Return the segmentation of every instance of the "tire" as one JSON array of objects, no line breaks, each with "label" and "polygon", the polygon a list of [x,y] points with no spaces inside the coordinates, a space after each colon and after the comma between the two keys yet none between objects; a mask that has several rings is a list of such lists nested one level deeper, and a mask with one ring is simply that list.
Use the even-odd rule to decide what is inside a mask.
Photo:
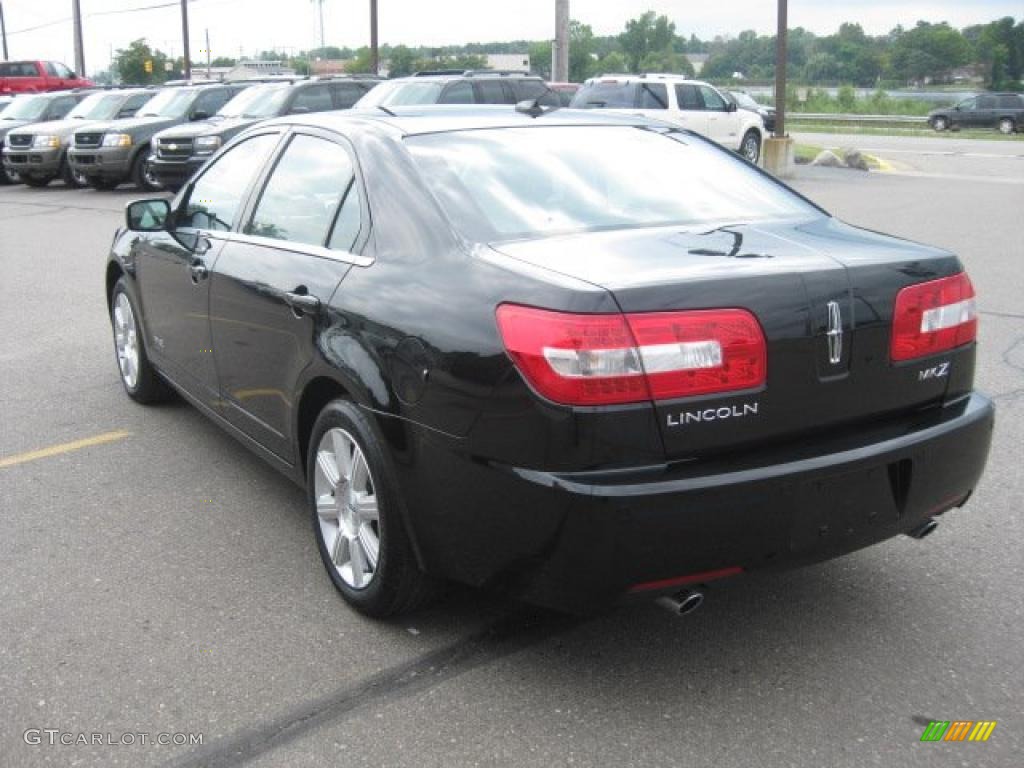
[{"label": "tire", "polygon": [[932,126],[934,130],[938,132],[942,132],[946,130],[949,126],[947,118],[939,116],[932,119]]},{"label": "tire", "polygon": [[0,168],[0,185],[5,185],[18,184],[22,183],[22,177],[16,172],[10,171],[5,168]]},{"label": "tire", "polygon": [[111,295],[110,315],[114,340],[115,361],[125,390],[129,397],[141,404],[150,404],[164,401],[172,397],[172,390],[157,373],[147,357],[143,332],[139,324],[137,308],[122,277],[115,285]]},{"label": "tire", "polygon": [[98,190],[105,191],[111,191],[115,189],[121,184],[121,180],[102,177],[98,176],[89,177],[88,182],[89,185]]},{"label": "tire", "polygon": [[89,179],[83,174],[75,170],[66,159],[62,165],[60,175],[62,180],[67,187],[78,189],[89,186]]},{"label": "tire", "polygon": [[131,178],[133,182],[139,190],[147,192],[152,192],[160,190],[164,188],[148,169],[148,161],[144,153],[140,153],[133,163],[131,173]]},{"label": "tire", "polygon": [[21,177],[21,181],[28,186],[36,188],[43,188],[49,185],[53,178],[54,177],[35,177],[26,175]]},{"label": "tire", "polygon": [[[420,570],[413,553],[403,519],[404,506],[395,471],[374,425],[358,406],[340,398],[329,403],[319,415],[312,431],[307,456],[307,499],[318,549],[332,582],[351,607],[368,616],[379,618],[409,611],[427,602],[435,592],[435,582]],[[338,498],[339,489],[344,489],[343,499]]]},{"label": "tire", "polygon": [[1014,133],[1017,128],[1013,119],[1007,117],[1000,120],[998,124],[998,130],[1005,135],[1010,135]]},{"label": "tire", "polygon": [[740,147],[740,154],[751,163],[758,164],[760,158],[761,144],[761,138],[757,131],[751,129],[745,134]]}]

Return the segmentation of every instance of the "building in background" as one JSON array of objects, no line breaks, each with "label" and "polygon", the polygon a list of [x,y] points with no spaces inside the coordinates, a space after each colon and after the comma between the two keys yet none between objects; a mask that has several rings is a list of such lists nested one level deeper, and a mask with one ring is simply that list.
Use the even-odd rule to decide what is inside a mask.
[{"label": "building in background", "polygon": [[516,54],[485,54],[488,68],[496,70],[530,73],[530,57],[528,53]]}]

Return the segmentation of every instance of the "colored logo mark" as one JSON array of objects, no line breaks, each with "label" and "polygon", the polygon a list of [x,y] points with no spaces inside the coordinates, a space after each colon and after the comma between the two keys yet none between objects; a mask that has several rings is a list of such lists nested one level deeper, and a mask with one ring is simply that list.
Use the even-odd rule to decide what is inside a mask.
[{"label": "colored logo mark", "polygon": [[997,721],[931,721],[922,734],[920,741],[925,742],[936,742],[940,741],[953,742],[972,741],[983,742],[988,740],[997,725]]}]

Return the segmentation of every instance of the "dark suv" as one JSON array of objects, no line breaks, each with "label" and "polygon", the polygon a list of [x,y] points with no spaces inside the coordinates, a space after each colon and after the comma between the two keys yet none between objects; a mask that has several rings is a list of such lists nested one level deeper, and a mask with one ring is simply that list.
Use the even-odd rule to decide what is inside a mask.
[{"label": "dark suv", "polygon": [[937,131],[965,128],[997,128],[1002,134],[1011,134],[1024,128],[1024,95],[1012,93],[985,93],[965,99],[953,106],[932,110],[928,116],[928,123]]},{"label": "dark suv", "polygon": [[19,175],[22,181],[31,186],[45,186],[60,176],[68,186],[82,187],[87,183],[83,176],[74,174],[66,159],[66,152],[75,132],[84,129],[97,122],[123,118],[132,116],[155,95],[156,91],[152,89],[133,88],[97,92],[91,94],[71,110],[64,119],[32,124],[10,131],[3,159],[4,170]]},{"label": "dark suv", "polygon": [[225,143],[244,129],[261,120],[284,115],[310,113],[350,108],[379,82],[380,78],[366,77],[334,77],[271,83],[255,86],[237,95],[209,120],[175,126],[161,131],[152,138],[148,173],[166,188],[177,189]]},{"label": "dark suv", "polygon": [[159,182],[148,174],[147,165],[151,137],[162,129],[185,122],[206,120],[218,112],[229,100],[248,87],[249,83],[226,83],[165,88],[144,106],[135,117],[95,124],[75,133],[74,146],[68,149],[68,160],[74,173],[80,174],[88,179],[88,183],[99,189],[113,189],[123,182],[130,180],[143,190],[152,191],[160,188]]},{"label": "dark suv", "polygon": [[[69,92],[59,92],[17,96],[0,114],[0,139],[4,148],[0,156],[5,156],[9,146],[7,138],[8,134],[16,128],[35,123],[59,120],[66,116],[77,104],[89,95],[90,91],[79,91]],[[10,171],[5,166],[0,173],[0,184],[20,181],[18,174]]]},{"label": "dark suv", "polygon": [[488,70],[434,70],[403,78],[399,78],[382,83],[356,105],[358,109],[368,108],[441,104],[515,104],[525,100],[540,99],[543,106],[561,106],[559,98],[540,77],[519,72]]}]

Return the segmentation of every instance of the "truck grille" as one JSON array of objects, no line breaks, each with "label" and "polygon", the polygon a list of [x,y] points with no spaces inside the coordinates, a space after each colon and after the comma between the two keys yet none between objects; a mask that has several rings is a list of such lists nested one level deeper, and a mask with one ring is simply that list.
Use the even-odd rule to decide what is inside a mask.
[{"label": "truck grille", "polygon": [[11,134],[10,137],[10,147],[27,147],[31,146],[33,139],[33,135],[23,135]]},{"label": "truck grille", "polygon": [[103,134],[99,133],[75,133],[75,146],[77,147],[92,148],[100,146]]},{"label": "truck grille", "polygon": [[157,148],[157,157],[161,159],[169,159],[171,160],[189,158],[192,154],[193,146],[193,140],[186,138],[159,138]]}]

